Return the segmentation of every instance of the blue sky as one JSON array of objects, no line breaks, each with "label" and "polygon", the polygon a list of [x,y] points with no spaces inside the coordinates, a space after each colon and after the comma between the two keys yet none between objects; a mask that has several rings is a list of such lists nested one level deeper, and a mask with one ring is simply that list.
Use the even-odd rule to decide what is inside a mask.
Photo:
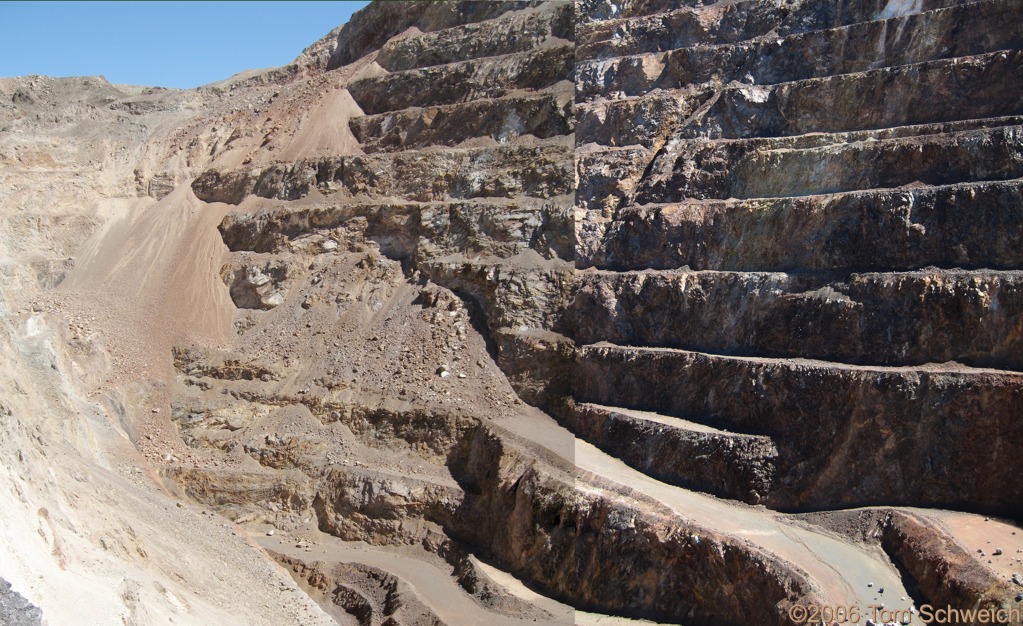
[{"label": "blue sky", "polygon": [[188,88],[220,80],[243,70],[283,65],[294,59],[302,50],[335,27],[347,22],[351,15],[369,2],[0,2],[0,77],[40,74],[52,76],[104,75],[112,83]]}]

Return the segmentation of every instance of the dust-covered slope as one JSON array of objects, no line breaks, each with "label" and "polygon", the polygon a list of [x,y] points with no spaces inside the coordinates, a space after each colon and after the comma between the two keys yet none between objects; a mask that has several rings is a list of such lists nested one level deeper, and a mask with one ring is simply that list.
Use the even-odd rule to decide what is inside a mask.
[{"label": "dust-covered slope", "polygon": [[[183,242],[202,218],[181,204],[173,214],[159,214],[168,203],[158,203],[134,174],[151,142],[218,100],[208,94],[114,86],[101,79],[26,78],[0,80],[3,105],[0,138],[3,287],[0,296],[3,317],[0,456],[3,470],[0,570],[13,589],[39,608],[46,623],[283,623],[300,615],[311,623],[332,623],[316,604],[298,592],[290,578],[228,524],[180,504],[159,480],[155,464],[163,450],[144,450],[140,418],[152,414],[161,381],[160,338],[193,331],[209,340],[225,332],[188,310],[166,311],[158,285],[195,288],[188,278],[172,279],[174,262],[195,266]],[[97,238],[120,231],[124,245],[117,251],[96,245]],[[253,594],[237,594],[238,586],[251,586]]]}]

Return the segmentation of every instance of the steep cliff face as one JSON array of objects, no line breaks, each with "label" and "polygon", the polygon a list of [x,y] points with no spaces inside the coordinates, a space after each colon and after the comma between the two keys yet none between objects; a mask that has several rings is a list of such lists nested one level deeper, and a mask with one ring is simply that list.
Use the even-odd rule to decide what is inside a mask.
[{"label": "steep cliff face", "polygon": [[[796,605],[1019,607],[1011,577],[1023,540],[1012,523],[975,514],[1020,516],[1021,490],[1008,465],[1020,444],[1020,193],[1019,74],[1023,41],[1013,2],[694,2],[376,2],[285,66],[185,92],[115,87],[99,80],[4,79],[2,150],[5,338],[0,357],[16,375],[3,385],[5,500],[17,513],[1,523],[0,574],[47,617],[69,615],[57,592],[64,570],[91,572],[70,586],[80,597],[99,587],[94,610],[130,621],[292,623],[395,624],[616,623],[599,613],[687,624],[792,624]],[[81,483],[124,521],[107,531],[107,514],[60,485]],[[46,563],[42,580],[31,576],[33,558]],[[221,570],[237,569],[232,596]],[[37,470],[59,457],[52,480]]]},{"label": "steep cliff face", "polygon": [[[1013,2],[805,2],[714,3],[586,2],[577,31],[576,73],[578,186],[575,411],[563,420],[577,433],[630,465],[671,484],[792,512],[902,504],[1020,516],[1023,493],[1006,464],[1023,439],[1019,336],[1023,314],[1020,300],[1020,112],[1021,31]],[[936,533],[931,540],[884,539],[881,544],[923,599],[952,598],[959,607],[992,601],[980,579],[998,570],[998,558],[986,560],[969,599],[955,595],[953,582],[926,575],[919,549],[943,553],[940,525],[909,523],[897,513],[899,531],[879,531],[886,537]],[[994,604],[1012,605],[1010,588]]]},{"label": "steep cliff face", "polygon": [[779,449],[771,486],[758,485],[756,498],[776,508],[813,509],[893,503],[963,508],[1020,516],[1021,486],[1003,471],[1003,458],[1023,442],[1020,414],[1020,236],[1020,95],[1010,77],[1019,73],[1021,35],[1013,2],[887,4],[853,7],[807,1],[766,6],[693,7],[590,24],[583,29],[577,90],[583,178],[577,201],[587,211],[580,230],[581,275],[577,311],[580,352],[579,400],[664,413],[772,439]]}]

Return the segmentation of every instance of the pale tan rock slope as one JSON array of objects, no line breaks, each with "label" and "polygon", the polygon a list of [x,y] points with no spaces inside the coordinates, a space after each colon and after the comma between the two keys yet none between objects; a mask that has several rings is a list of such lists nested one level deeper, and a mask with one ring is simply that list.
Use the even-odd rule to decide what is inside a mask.
[{"label": "pale tan rock slope", "polygon": [[[1012,2],[881,2],[850,11],[828,0],[698,2],[374,2],[288,65],[185,91],[111,85],[101,78],[4,78],[0,84],[0,576],[51,624],[449,624],[578,623],[791,624],[798,604],[1017,608],[1023,546],[1017,481],[989,477],[1020,443],[1017,285],[1019,101],[1009,82],[996,103],[988,92],[1019,67],[1020,31],[1004,18]],[[922,112],[931,91],[959,103],[952,118],[868,119],[859,104],[836,110],[820,105],[870,87],[901,89],[900,109]],[[863,253],[877,222],[900,224],[906,232]],[[952,205],[988,210],[986,221],[962,229]],[[956,24],[988,28],[983,43],[957,45]],[[38,613],[5,590],[0,603],[31,623]],[[876,199],[882,215],[871,217],[863,198]],[[971,108],[969,89],[992,102]],[[997,455],[970,462],[981,446]]]}]

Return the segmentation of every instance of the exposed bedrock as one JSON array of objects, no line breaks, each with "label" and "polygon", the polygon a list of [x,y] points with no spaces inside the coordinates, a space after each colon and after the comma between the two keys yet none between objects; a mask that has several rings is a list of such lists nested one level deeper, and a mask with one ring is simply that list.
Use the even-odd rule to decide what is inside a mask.
[{"label": "exposed bedrock", "polygon": [[451,529],[456,537],[482,548],[517,574],[536,583],[580,608],[698,624],[738,624],[753,618],[768,623],[788,623],[785,610],[794,600],[810,601],[818,596],[802,572],[732,536],[715,534],[714,529],[685,521],[673,512],[636,494],[634,498],[600,491],[601,477],[583,474],[573,479],[573,467],[546,468],[508,437],[479,428],[451,449],[448,466],[467,494]]},{"label": "exposed bedrock", "polygon": [[446,626],[444,622],[428,607],[424,605],[409,584],[396,576],[378,568],[359,563],[339,563],[329,564],[321,562],[310,563],[274,552],[273,557],[290,569],[296,577],[306,581],[316,595],[321,596],[320,601],[334,606],[355,619],[360,626],[389,626],[401,624],[411,626]]},{"label": "exposed bedrock", "polygon": [[[926,601],[959,607],[1016,605],[1005,574],[964,549],[963,512],[1020,517],[1023,493],[1005,464],[1023,444],[1023,344],[1020,207],[1023,38],[1009,0],[842,3],[832,0],[585,2],[375,4],[339,32],[327,68],[355,68],[333,84],[350,104],[344,143],[291,157],[214,162],[190,183],[200,201],[234,205],[219,226],[228,254],[221,276],[235,305],[238,341],[222,354],[179,349],[173,418],[188,447],[225,463],[167,468],[185,494],[233,517],[292,527],[307,523],[343,539],[418,550],[462,564],[476,554],[551,597],[580,609],[687,624],[788,624],[791,604],[868,602],[881,592],[867,582],[883,581],[901,609]],[[332,605],[365,623],[386,622],[398,583],[371,568],[314,567],[300,560],[288,563]],[[834,511],[857,506],[888,507],[848,513]]]},{"label": "exposed bedrock", "polygon": [[[766,502],[777,509],[823,509],[888,503],[988,511],[1019,517],[1021,492],[1011,476],[1002,471],[1004,455],[1023,444],[1023,430],[1013,417],[1023,408],[1020,374],[952,365],[895,368],[846,365],[812,360],[729,357],[677,350],[624,347],[596,343],[582,349],[577,366],[576,396],[586,402],[657,412],[661,423],[646,422],[647,429],[656,426],[670,433],[673,426],[695,437],[702,433],[686,419],[737,433],[756,433],[777,445],[776,478],[767,487]],[[756,456],[734,446],[708,453],[730,470],[723,476],[712,471],[712,462],[703,462],[682,474],[683,480],[705,475],[763,489],[757,478],[743,473]],[[608,439],[607,445],[627,445],[602,429],[586,433],[588,437]],[[652,458],[651,471],[669,472],[671,459]],[[739,439],[737,434],[717,435]]]},{"label": "exposed bedrock", "polygon": [[324,192],[340,191],[343,197],[362,195],[405,198],[421,202],[478,198],[508,198],[520,196],[550,198],[568,193],[571,189],[571,151],[566,147],[555,145],[515,146],[404,153],[343,156],[310,160],[272,166],[264,170],[223,173],[209,169],[193,182],[192,187],[197,197],[205,201],[238,204],[248,195],[280,200],[295,200],[306,196],[314,189]]},{"label": "exposed bedrock", "polygon": [[[245,255],[245,269],[225,270],[233,291],[247,302],[251,294],[265,294],[250,307],[263,308],[280,292],[266,276],[257,260],[293,248],[300,242],[314,237],[316,251],[343,245],[354,233],[375,243],[383,254],[398,260],[423,279],[453,290],[477,311],[476,327],[488,337],[497,362],[526,400],[544,407],[569,393],[569,366],[571,355],[573,269],[565,258],[571,251],[569,218],[559,199],[545,200],[520,198],[421,203],[413,202],[352,203],[307,209],[280,208],[251,214],[231,214],[220,227],[228,247]],[[265,283],[253,288],[253,275],[256,282]]]},{"label": "exposed bedrock", "polygon": [[352,132],[365,147],[382,151],[392,151],[436,145],[456,145],[464,141],[465,136],[454,131],[469,132],[473,138],[487,138],[503,143],[520,136],[531,136],[541,140],[573,132],[574,120],[570,93],[562,92],[488,99],[478,99],[468,104],[405,109],[401,111],[358,118],[352,122]]},{"label": "exposed bedrock", "polygon": [[[712,11],[684,8],[628,24],[629,36],[612,39],[620,48],[631,40],[648,48],[607,58],[581,59],[576,69],[577,97],[580,101],[618,93],[630,96],[642,95],[654,89],[670,89],[711,81],[774,84],[896,66],[934,59],[968,56],[998,49],[1018,49],[1023,42],[1012,20],[1016,6],[1009,0],[988,0],[984,9],[965,3],[947,2],[948,8],[878,20],[863,20],[862,5],[837,7],[838,3],[806,2],[788,4],[739,2],[717,10],[729,19],[746,18],[741,25],[724,20],[710,24],[697,22]],[[657,51],[655,29],[662,39],[672,38],[677,42],[689,38],[699,44],[688,47],[672,46],[666,51]],[[820,10],[825,3],[842,12],[826,24],[827,14]],[[984,33],[983,37],[959,37],[963,29]],[[798,20],[812,11],[817,27]],[[699,35],[670,28],[703,29]],[[727,40],[739,36],[738,29],[744,28],[747,38]],[[579,47],[582,55],[593,49],[592,45]],[[723,32],[729,25],[736,30]],[[637,36],[646,36],[640,43]]]},{"label": "exposed bedrock", "polygon": [[[950,530],[963,522],[965,516],[947,511],[927,511],[918,509],[862,508],[802,515],[803,519],[835,531],[857,537],[887,554],[910,582],[913,595],[929,605],[932,616],[936,610],[951,607],[961,611],[1004,611],[999,618],[1004,623],[1019,624],[1013,617],[1018,605],[1016,584],[983,565],[966,546],[979,537],[951,537]],[[985,518],[980,524],[995,524],[999,531],[1013,532],[1014,526]],[[924,619],[921,614],[912,619]]]},{"label": "exposed bedrock", "polygon": [[574,47],[566,43],[508,55],[463,61],[387,74],[383,76],[360,79],[349,84],[348,89],[367,116],[414,107],[439,106],[503,96],[517,90],[542,88],[559,82],[572,80],[574,65]]},{"label": "exposed bedrock", "polygon": [[393,72],[445,64],[453,61],[497,56],[532,50],[550,40],[572,41],[575,17],[572,4],[568,2],[545,2],[536,4],[536,10],[516,12],[508,15],[505,20],[489,20],[470,23],[463,28],[452,28],[430,31],[418,37],[392,39],[382,46],[376,60],[387,70]]},{"label": "exposed bedrock", "polygon": [[1023,446],[1023,43],[1018,0],[531,0],[519,2],[375,2],[280,69],[251,72],[192,91],[113,86],[100,79],[0,78],[0,308],[3,312],[0,461],[0,620],[78,621],[79,598],[126,623],[338,623],[366,626],[617,622],[617,616],[699,626],[793,624],[793,604],[1004,609],[1023,606],[1016,570],[1023,552],[1018,452]]},{"label": "exposed bedrock", "polygon": [[[649,148],[665,138],[689,139],[706,136],[724,139],[788,136],[817,132],[844,132],[1015,115],[1023,112],[1023,92],[1002,82],[1019,72],[1023,51],[1012,49],[952,59],[943,59],[775,84],[692,85],[668,92],[657,90],[641,96],[579,104],[577,134],[579,145],[593,143],[609,146],[642,145]],[[927,106],[937,93],[943,97],[942,107]],[[869,103],[883,99],[885,107],[871,107]],[[661,118],[674,121],[669,126],[655,122]]]},{"label": "exposed bedrock", "polygon": [[[451,550],[472,550],[555,597],[583,608],[701,624],[737,624],[754,619],[786,624],[785,609],[791,602],[821,599],[817,584],[794,563],[781,559],[737,537],[693,521],[647,497],[596,474],[579,474],[570,461],[487,422],[454,413],[397,412],[363,407],[360,402],[344,406],[304,394],[280,395],[272,389],[288,383],[234,375],[241,365],[222,355],[182,350],[178,359],[182,380],[190,390],[173,410],[186,441],[197,450],[219,449],[228,453],[232,467],[168,468],[165,472],[189,497],[239,521],[264,521],[286,530],[311,515],[320,529],[342,538],[374,544],[420,546],[447,559]],[[419,476],[349,462],[361,445],[382,446],[392,460],[408,457],[427,469]],[[207,388],[218,397],[227,389],[234,398],[213,409],[190,400]],[[462,548],[450,546],[448,536]]]},{"label": "exposed bedrock", "polygon": [[489,198],[443,202],[386,201],[342,203],[306,208],[284,206],[250,213],[229,213],[219,227],[225,242],[231,251],[271,252],[285,249],[291,240],[321,231],[330,239],[331,231],[341,233],[359,231],[376,243],[385,254],[402,260],[460,253],[476,256],[511,257],[532,249],[545,258],[571,259],[571,217],[555,198],[550,200],[527,198],[502,199]]},{"label": "exposed bedrock", "polygon": [[856,364],[905,365],[952,361],[980,367],[1023,368],[1020,328],[1023,324],[1023,275],[1019,271],[953,270],[926,269],[910,272],[852,274],[838,279],[830,274],[692,271],[682,270],[619,273],[599,272],[580,274],[576,310],[577,339],[582,343],[609,341],[613,343],[680,348],[720,354],[780,357],[804,357]]},{"label": "exposed bedrock", "polygon": [[1007,621],[1019,623],[1011,617],[1010,609],[1017,610],[1018,602],[1012,597],[1018,594],[1017,585],[994,575],[990,570],[979,565],[963,547],[948,537],[941,527],[941,522],[911,511],[893,511],[882,526],[881,545],[901,566],[936,607],[948,606],[959,607],[971,606],[992,611],[1006,611]]},{"label": "exposed bedrock", "polygon": [[359,12],[341,29],[329,61],[328,69],[334,69],[350,64],[364,56],[380,49],[393,38],[412,26],[428,33],[450,29],[457,37],[468,26],[496,18],[516,9],[528,9],[543,4],[538,0],[492,2],[483,0],[471,0],[457,3],[418,4],[407,6],[379,3],[373,6],[372,10]]},{"label": "exposed bedrock", "polygon": [[605,240],[590,263],[611,269],[668,269],[686,266],[698,270],[783,271],[796,269],[850,271],[915,270],[930,266],[1011,269],[1023,266],[1022,194],[1019,180],[913,188],[848,192],[841,194],[746,200],[688,200],[673,204],[651,204],[624,208],[608,227]]},{"label": "exposed bedrock", "polygon": [[[770,436],[737,434],[682,419],[640,410],[586,403],[576,405],[568,414],[567,424],[579,435],[636,468],[667,483],[753,503],[760,503],[774,491],[778,460],[778,451]],[[576,398],[613,401],[620,405],[627,405],[624,394],[594,393],[589,388],[595,382],[587,380],[576,389]],[[577,375],[584,376],[590,373],[586,368],[577,368]]]},{"label": "exposed bedrock", "polygon": [[[845,516],[832,510],[869,505],[944,508],[1021,518],[1020,492],[1004,461],[1020,444],[1022,303],[1019,296],[1021,95],[1018,80],[1023,40],[1013,1],[729,2],[639,0],[582,2],[576,33],[576,284],[573,327],[577,344],[573,401],[557,418],[579,436],[628,466],[686,493],[697,491],[780,510],[816,512],[799,517],[848,533],[852,527],[822,522]],[[972,543],[987,534],[964,513],[872,508],[851,534],[889,555],[916,603],[999,609],[1019,606],[1009,571]]]},{"label": "exposed bedrock", "polygon": [[[285,202],[279,206],[230,215],[220,229],[231,250],[275,254],[304,239],[324,237],[330,247],[353,233],[375,243],[383,255],[400,261],[411,280],[431,282],[454,291],[473,312],[472,326],[487,338],[489,350],[523,397],[542,406],[565,402],[568,392],[566,344],[573,333],[571,317],[574,228],[571,205],[574,186],[572,81],[574,62],[569,3],[519,4],[520,11],[500,11],[470,19],[479,6],[460,14],[467,20],[442,29],[422,28],[428,12],[414,19],[422,32],[391,40],[377,59],[389,71],[358,78],[345,86],[363,114],[348,123],[363,153],[296,161],[238,172],[209,169],[192,184],[198,197],[238,204],[251,195]],[[253,290],[247,271],[233,274],[239,295]],[[306,199],[293,209],[287,202]],[[221,181],[232,181],[226,194]]]},{"label": "exposed bedrock", "polygon": [[757,3],[744,1],[718,6],[713,2],[698,0],[675,3],[665,0],[634,0],[616,3],[605,0],[587,0],[581,4],[577,29],[578,55],[580,59],[611,58],[641,53],[685,49],[702,45],[716,45],[742,42],[773,33],[783,36],[818,31],[881,19],[926,13],[966,3],[962,0],[929,0],[909,4],[884,0],[870,0],[851,6],[836,0],[804,0],[797,2],[778,0]]},{"label": "exposed bedrock", "polygon": [[[897,188],[906,185],[952,185],[963,182],[1009,180],[1021,177],[1020,126],[1011,125],[957,131],[955,127],[943,129],[941,134],[906,137],[866,137],[864,142],[840,133],[839,137],[820,137],[817,141],[785,146],[785,142],[727,142],[717,145],[702,144],[681,156],[669,170],[668,157],[659,158],[654,165],[657,175],[666,170],[672,173],[659,181],[655,175],[636,192],[637,203],[676,202],[682,199],[772,198],[836,193],[865,189]],[[933,129],[921,128],[924,133]]]}]

